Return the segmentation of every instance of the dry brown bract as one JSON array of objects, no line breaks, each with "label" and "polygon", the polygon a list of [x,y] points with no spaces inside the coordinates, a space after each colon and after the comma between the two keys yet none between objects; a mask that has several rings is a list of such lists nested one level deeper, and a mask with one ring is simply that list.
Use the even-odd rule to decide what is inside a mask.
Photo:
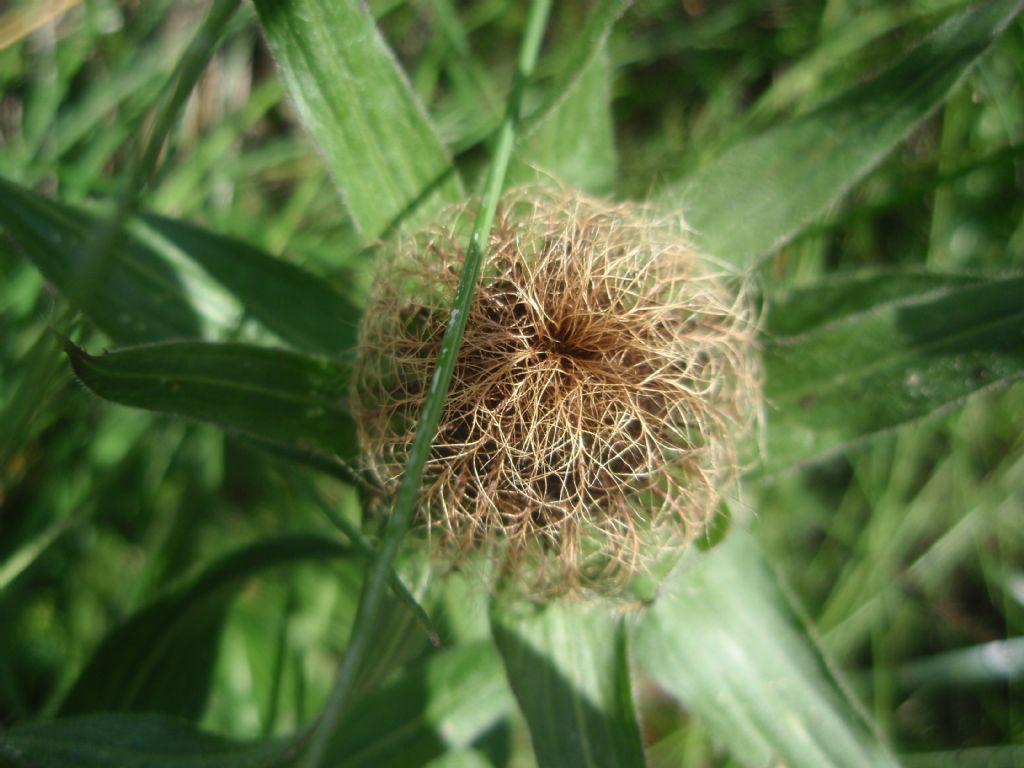
[{"label": "dry brown bract", "polygon": [[[698,534],[714,513],[722,487],[735,475],[734,440],[749,424],[759,399],[752,313],[739,287],[691,249],[684,228],[654,220],[637,205],[613,205],[577,195],[520,190],[505,195],[495,222],[480,283],[467,322],[465,336],[422,487],[422,524],[449,561],[476,550],[501,555],[501,572],[525,592],[546,595],[583,590],[614,591],[661,553]],[[384,264],[363,328],[354,389],[357,418],[369,467],[392,490],[401,475],[453,299],[464,254],[459,242],[476,208],[467,206],[448,214],[447,223],[401,243]]]}]

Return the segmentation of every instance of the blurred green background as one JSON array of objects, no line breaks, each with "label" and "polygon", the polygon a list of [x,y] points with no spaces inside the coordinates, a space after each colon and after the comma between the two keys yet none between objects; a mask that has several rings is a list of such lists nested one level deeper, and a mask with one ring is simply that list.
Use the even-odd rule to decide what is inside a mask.
[{"label": "blurred green background", "polygon": [[[1020,383],[807,468],[744,482],[733,507],[753,530],[822,644],[880,727],[911,765],[1024,765],[1024,388]],[[7,237],[0,242],[0,727],[54,714],[101,639],[120,622],[211,558],[269,534],[334,530],[322,506],[359,515],[355,492],[211,428],[103,403],[75,383],[49,329],[70,333],[96,351],[107,345],[104,335],[71,311]],[[645,200],[724,149],[785,118],[805,112],[884,67],[966,3],[947,0],[685,0],[636,2],[614,29],[609,46],[617,175],[593,178],[592,187],[612,196]],[[767,304],[798,288],[860,270],[1019,273],[1024,264],[1024,26],[1018,19],[942,107],[814,226],[759,267]],[[84,2],[44,20],[45,2],[0,5],[0,175],[63,200],[98,207],[118,194],[134,138],[150,124],[153,102],[208,6],[198,2]],[[287,102],[251,7],[243,5],[189,100],[141,206],[244,239],[326,277],[336,288],[361,303],[369,286],[368,262],[316,150]],[[187,639],[210,647],[212,693],[201,714],[204,726],[237,737],[288,733],[311,719],[323,702],[351,623],[358,570],[350,564],[284,567],[244,585],[217,636]],[[525,11],[516,2],[371,2],[383,30],[472,187],[487,162],[486,139],[504,104]],[[636,692],[652,765],[726,765],[701,723],[642,678]],[[540,79],[556,74],[589,5],[557,2],[539,68]],[[425,653],[427,641],[415,634],[400,658]],[[460,635],[441,617],[443,640]],[[528,752],[514,747],[512,760],[529,762]]]}]

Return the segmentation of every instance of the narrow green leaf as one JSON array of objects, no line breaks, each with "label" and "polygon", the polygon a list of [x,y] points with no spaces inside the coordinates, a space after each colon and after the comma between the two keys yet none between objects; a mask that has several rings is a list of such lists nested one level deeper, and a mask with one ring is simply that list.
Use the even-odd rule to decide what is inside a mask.
[{"label": "narrow green leaf", "polygon": [[258,542],[231,553],[208,566],[202,573],[143,608],[125,623],[107,635],[77,679],[61,708],[62,716],[99,712],[156,712],[196,720],[203,713],[217,653],[218,641],[228,606],[251,578],[280,566],[306,561],[352,556],[350,550],[334,540],[312,535],[297,535]]},{"label": "narrow green leaf", "polygon": [[837,201],[943,101],[1024,7],[1022,0],[994,0],[973,7],[940,27],[933,35],[880,75],[855,87],[818,108],[729,149],[659,196],[659,204],[682,211],[706,252],[737,265],[749,265],[784,245]]},{"label": "narrow green leaf", "polygon": [[[947,287],[896,301],[869,304],[870,295],[889,296],[885,281],[865,284],[865,292],[856,299],[865,309],[797,336],[769,338],[765,349],[767,420],[766,470],[773,471],[836,451],[870,435],[942,411],[974,393],[1024,377],[1024,278],[1015,277],[979,282],[952,277]],[[787,310],[784,303],[772,310],[785,317]],[[906,284],[904,278],[896,277],[897,288]]]},{"label": "narrow green leaf", "polygon": [[[551,61],[546,63],[546,68],[555,73],[550,84],[544,89],[539,102],[523,117],[521,135],[526,138],[546,124],[552,112],[558,111],[563,103],[575,98],[578,90],[595,87],[586,83],[594,66],[601,67],[606,66],[598,60],[606,55],[606,43],[615,23],[631,4],[631,0],[598,0],[582,27],[576,30],[569,47],[556,47],[550,55]],[[498,130],[500,123],[489,115],[489,110],[483,107],[468,111],[461,105],[442,110],[441,123],[452,126],[447,132],[452,146],[460,153],[491,136]],[[577,105],[576,110],[582,109],[582,105]]]},{"label": "narrow green leaf", "polygon": [[[43,273],[45,277],[62,291],[71,304],[91,318],[105,332],[119,341],[134,343],[168,338],[201,336],[203,326],[216,323],[215,318],[191,302],[182,275],[151,249],[131,239],[124,239],[115,258],[102,260],[89,256],[89,243],[103,223],[97,218],[48,199],[0,179],[0,224],[7,239]],[[97,292],[83,290],[88,285],[101,286]]]},{"label": "narrow green leaf", "polygon": [[426,218],[440,206],[462,199],[461,184],[445,150],[366,8],[360,2],[322,0],[256,0],[255,7],[300,117],[318,145],[355,224],[366,240],[374,239],[401,222]]},{"label": "narrow green leaf", "polygon": [[510,171],[510,183],[520,183],[542,179],[549,174],[573,186],[592,193],[606,193],[613,189],[616,169],[616,155],[611,110],[611,82],[612,70],[606,48],[602,46],[588,64],[569,95],[543,117],[525,138],[515,154],[515,164]]},{"label": "narrow green leaf", "polygon": [[[506,684],[497,653],[489,642],[478,642],[459,646],[434,656],[385,687],[368,695],[343,723],[330,744],[326,759],[333,768],[398,768],[425,764],[451,750],[469,747],[511,712],[515,704]],[[125,713],[81,716],[18,726],[0,736],[0,764],[28,768],[195,768],[284,768],[293,766],[296,752],[300,749],[306,734],[284,741],[234,742],[200,732],[184,721],[163,716]]]},{"label": "narrow green leaf", "polygon": [[449,320],[442,339],[428,394],[419,418],[405,467],[394,496],[393,508],[375,559],[367,572],[349,645],[317,729],[312,735],[309,751],[303,757],[303,768],[318,768],[322,765],[327,744],[351,699],[355,683],[371,640],[384,593],[385,583],[403,537],[409,526],[419,499],[423,471],[437,428],[452,376],[484,255],[509,163],[520,115],[523,92],[534,68],[550,9],[550,0],[531,0],[518,57],[515,80],[484,187],[484,192],[467,248]]},{"label": "narrow green leaf", "polygon": [[162,237],[167,245],[179,250],[183,256],[198,264],[245,306],[246,313],[284,341],[300,349],[317,353],[336,355],[351,353],[355,346],[360,310],[321,279],[295,265],[267,254],[255,247],[234,239],[217,235],[181,221],[148,215],[144,220],[146,226]]},{"label": "narrow green leaf", "polygon": [[977,686],[1013,685],[1024,679],[1024,637],[1018,636],[945,652],[907,662],[896,670],[896,679],[902,688],[912,690],[919,687],[953,689],[961,689]]},{"label": "narrow green leaf", "polygon": [[755,768],[776,763],[798,768],[893,766],[897,762],[865,724],[826,671],[827,665],[804,633],[784,610],[785,600],[752,538],[736,530],[720,545],[705,554],[692,554],[662,588],[662,592],[636,629],[633,640],[637,659],[662,687],[703,720],[715,738],[742,764]]},{"label": "narrow green leaf", "polygon": [[94,357],[68,341],[65,346],[72,368],[82,383],[102,398],[126,405],[212,423],[222,427],[284,445],[347,459],[356,454],[355,427],[346,406],[348,370],[333,360],[311,357],[288,351],[236,343],[172,342],[134,347]]},{"label": "narrow green leaf", "polygon": [[768,296],[766,320],[764,332],[768,338],[798,335],[887,303],[918,297],[931,292],[983,283],[986,278],[976,275],[918,272],[864,272],[866,273],[833,275],[815,284],[787,290]]},{"label": "narrow green leaf", "polygon": [[504,679],[500,662],[491,642],[478,642],[458,646],[433,656],[424,664],[408,672],[395,682],[368,695],[341,722],[327,749],[325,765],[348,768],[403,768],[407,766],[422,765],[452,749],[467,747],[513,710],[514,703]]},{"label": "narrow green leaf", "polygon": [[555,78],[540,106],[524,118],[524,135],[528,136],[542,124],[551,112],[558,109],[564,101],[571,99],[589,74],[593,65],[601,58],[607,56],[606,43],[614,25],[631,4],[632,0],[598,0],[581,29],[574,35],[572,45],[557,59]]},{"label": "narrow green leaf", "polygon": [[14,768],[194,768],[201,765],[205,768],[286,768],[291,765],[292,744],[278,741],[241,743],[204,733],[185,721],[158,715],[132,714],[104,714],[40,722],[19,726],[0,736],[0,766],[10,765]]},{"label": "narrow green leaf", "polygon": [[503,659],[510,683],[529,726],[538,765],[561,768],[606,766],[620,768],[645,765],[642,744],[632,701],[625,629],[622,619],[612,617],[604,605],[589,606],[562,601],[536,610],[523,606],[494,612],[491,626]]},{"label": "narrow green leaf", "polygon": [[[249,245],[176,220],[151,215],[132,226],[118,239],[115,251],[106,259],[89,258],[90,242],[105,225],[103,218],[49,199],[0,179],[0,224],[9,240],[79,309],[117,342],[130,343],[186,338],[222,338],[234,333],[244,314],[283,341],[310,352],[337,355],[349,354],[354,346],[360,310],[317,276]],[[82,291],[85,285],[94,286],[96,290]]]}]

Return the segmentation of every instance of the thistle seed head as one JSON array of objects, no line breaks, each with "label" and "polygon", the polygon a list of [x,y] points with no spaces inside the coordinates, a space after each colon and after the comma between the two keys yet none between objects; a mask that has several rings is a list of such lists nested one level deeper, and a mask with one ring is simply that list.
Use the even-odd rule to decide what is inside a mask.
[{"label": "thistle seed head", "polygon": [[[682,224],[655,220],[642,205],[606,203],[573,193],[526,190],[507,192],[499,208],[450,387],[421,487],[420,522],[440,555],[451,562],[478,550],[499,558],[499,572],[525,593],[543,596],[582,591],[614,592],[669,548],[677,548],[700,533],[716,511],[721,490],[736,475],[735,444],[760,408],[753,312],[741,284],[692,250]],[[464,255],[461,243],[477,204],[473,203],[448,212],[442,224],[404,240],[385,258],[362,329],[353,400],[366,462],[385,487],[394,490],[402,473],[453,300]]]}]

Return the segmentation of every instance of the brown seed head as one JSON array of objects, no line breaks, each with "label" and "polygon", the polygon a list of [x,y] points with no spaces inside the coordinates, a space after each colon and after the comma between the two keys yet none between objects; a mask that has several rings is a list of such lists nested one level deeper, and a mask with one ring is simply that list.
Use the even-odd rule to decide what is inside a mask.
[{"label": "brown seed head", "polygon": [[[502,197],[448,396],[422,484],[421,522],[439,551],[449,560],[480,550],[501,556],[502,571],[522,590],[546,596],[583,590],[613,591],[669,547],[677,547],[700,532],[715,512],[722,487],[736,475],[734,441],[749,425],[760,404],[752,311],[739,286],[691,249],[683,226],[653,220],[642,206],[609,204],[575,194],[519,190]],[[476,208],[471,204],[447,213],[448,226],[437,226],[400,243],[384,262],[362,330],[353,399],[367,463],[385,486],[393,490],[403,470],[451,306],[463,258],[462,233]]]}]

